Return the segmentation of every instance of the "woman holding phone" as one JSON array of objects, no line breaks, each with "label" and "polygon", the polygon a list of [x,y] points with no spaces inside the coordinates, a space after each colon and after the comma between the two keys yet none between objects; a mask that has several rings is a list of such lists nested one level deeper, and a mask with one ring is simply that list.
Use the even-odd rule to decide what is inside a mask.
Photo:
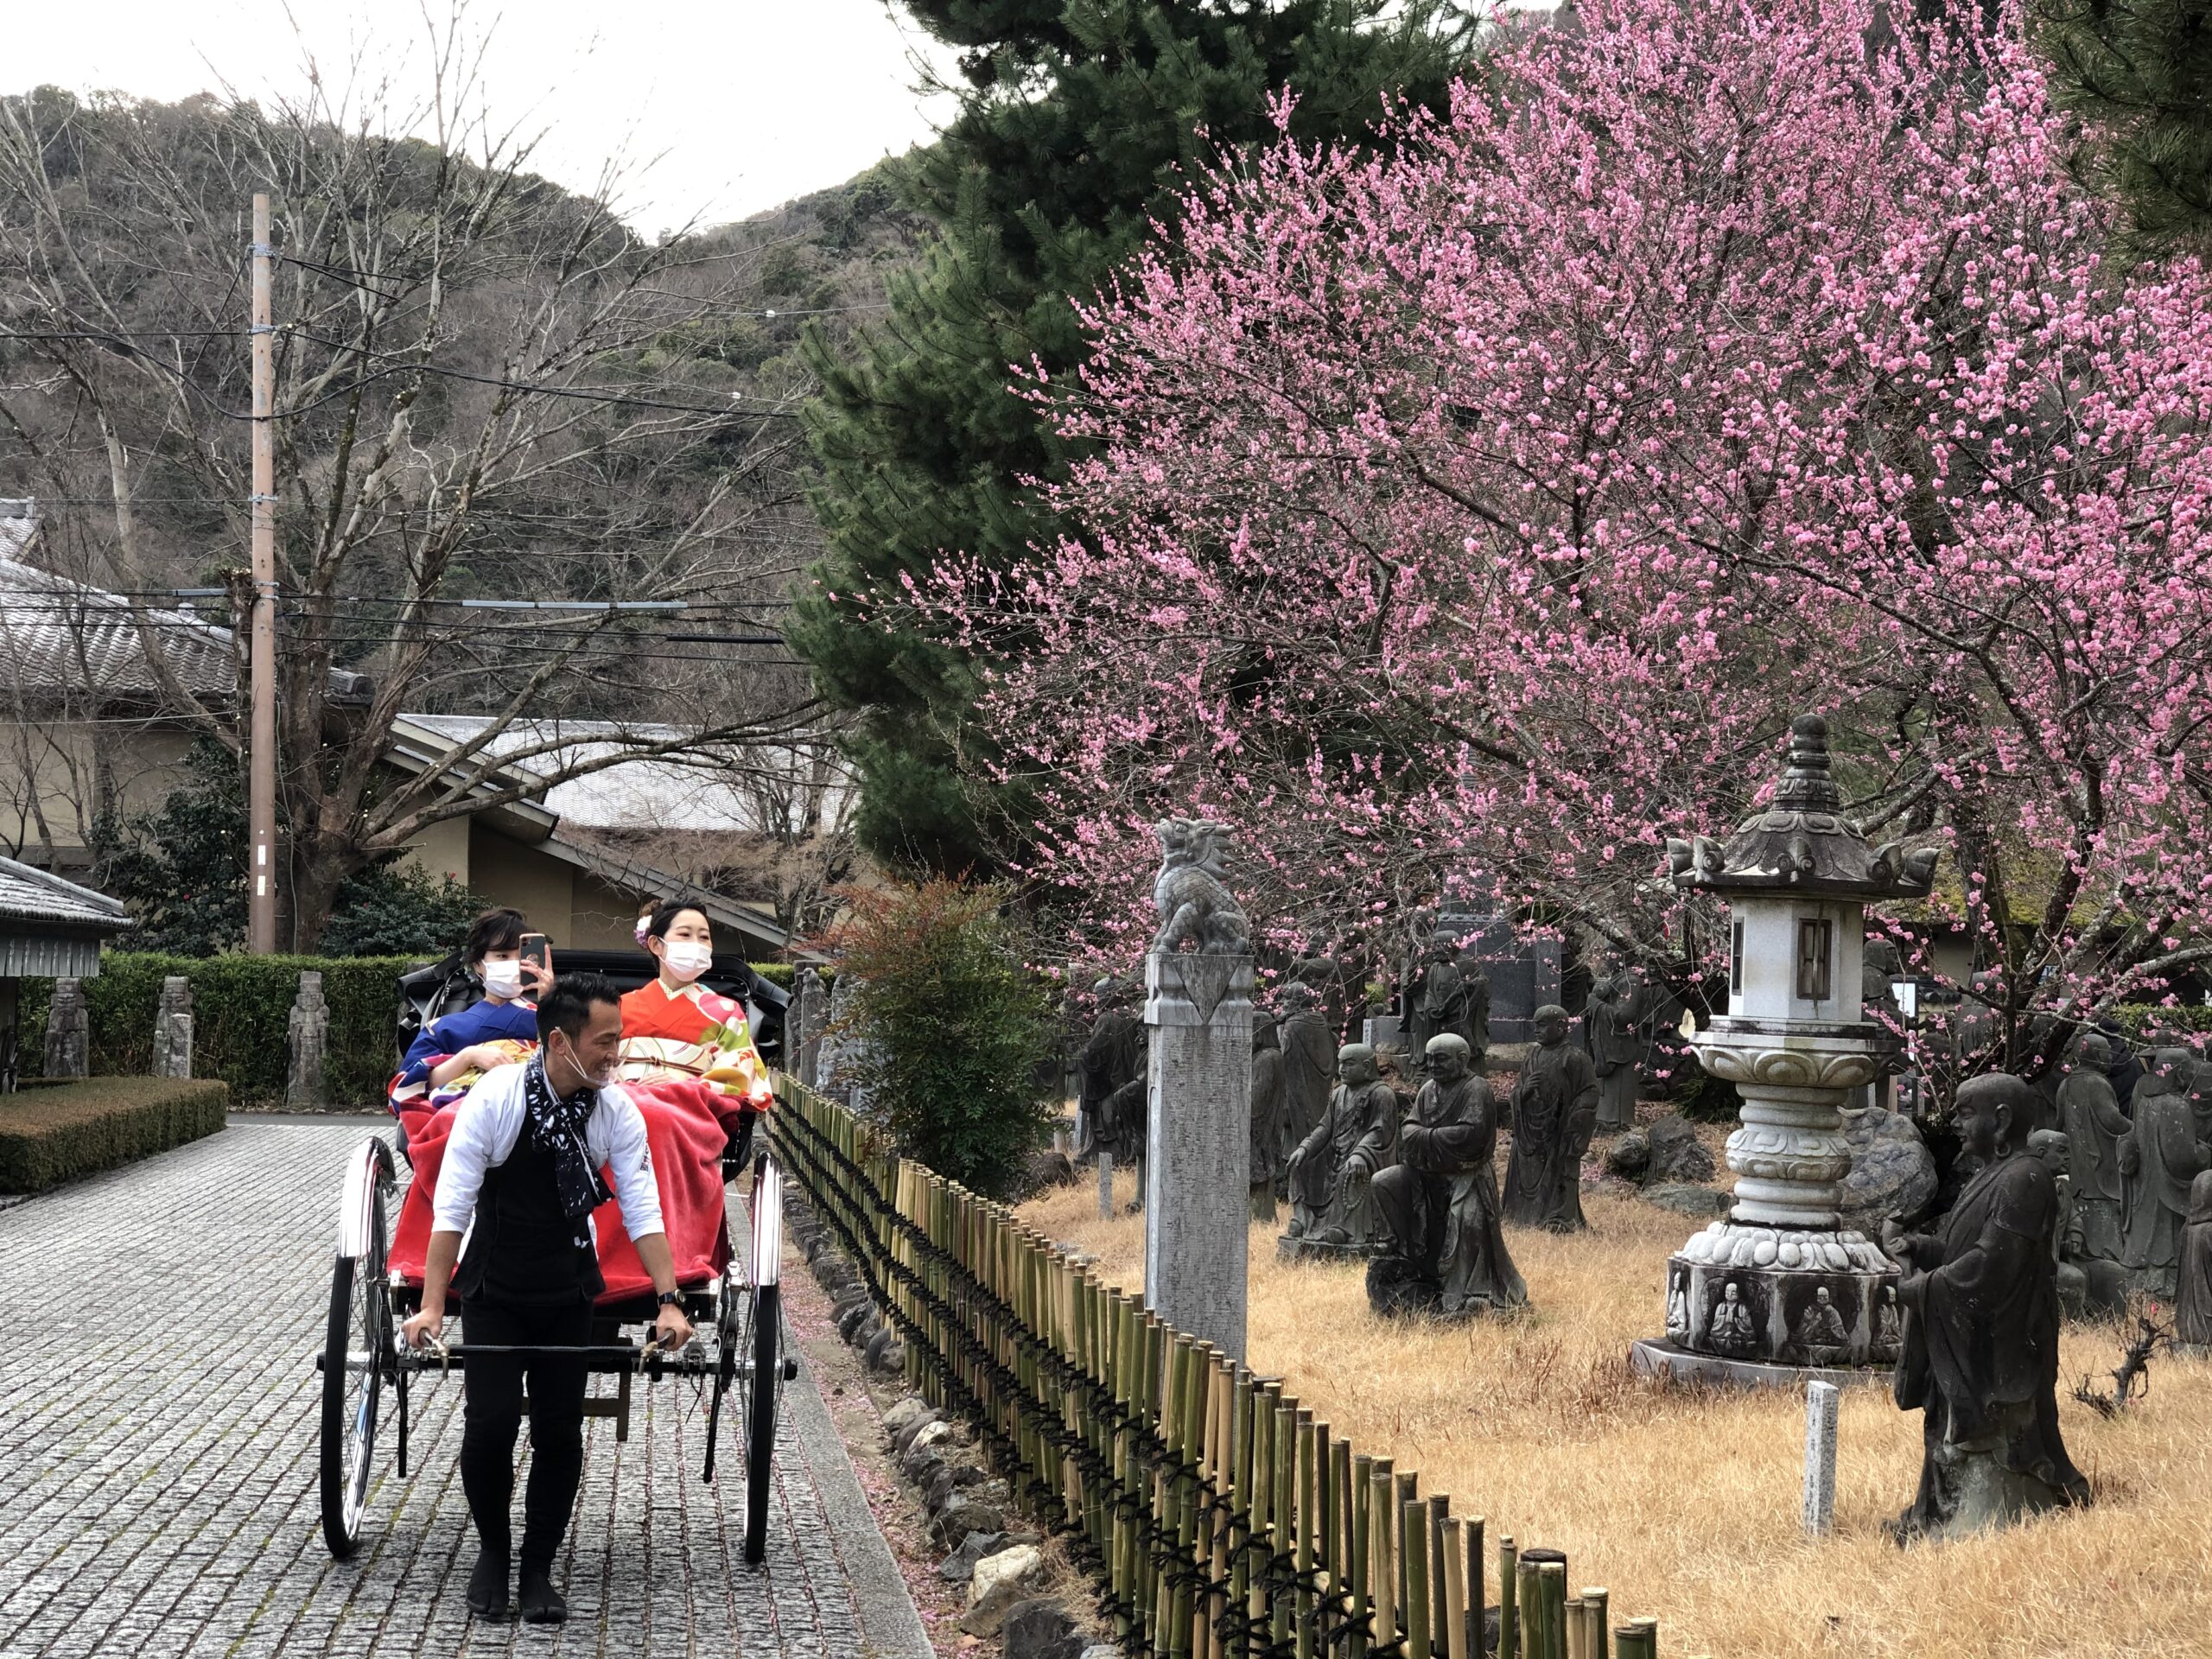
[{"label": "woman holding phone", "polygon": [[425,1026],[410,1047],[392,1090],[435,1089],[470,1071],[486,1071],[518,1057],[517,1052],[501,1045],[537,1043],[536,1001],[551,987],[552,975],[543,936],[531,931],[520,911],[502,907],[484,912],[472,925],[465,945],[466,961],[484,988],[482,1001]]}]

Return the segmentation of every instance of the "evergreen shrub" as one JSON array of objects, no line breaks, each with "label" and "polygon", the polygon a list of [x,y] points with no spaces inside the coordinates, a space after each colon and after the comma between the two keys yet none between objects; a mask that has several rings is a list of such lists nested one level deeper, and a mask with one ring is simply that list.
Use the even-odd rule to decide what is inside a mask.
[{"label": "evergreen shrub", "polygon": [[54,1084],[0,1098],[0,1191],[27,1193],[164,1151],[223,1128],[229,1090],[220,1080],[111,1077]]},{"label": "evergreen shrub", "polygon": [[1007,890],[936,878],[919,886],[851,890],[844,895],[850,910],[830,940],[855,980],[845,1036],[863,1045],[849,1054],[851,1075],[865,1091],[872,1116],[888,1128],[900,1151],[987,1198],[1011,1192],[1048,1133],[1058,1068],[1041,1064],[1054,1056],[1059,1039],[1055,988],[1027,966],[1027,936],[1008,915]]}]

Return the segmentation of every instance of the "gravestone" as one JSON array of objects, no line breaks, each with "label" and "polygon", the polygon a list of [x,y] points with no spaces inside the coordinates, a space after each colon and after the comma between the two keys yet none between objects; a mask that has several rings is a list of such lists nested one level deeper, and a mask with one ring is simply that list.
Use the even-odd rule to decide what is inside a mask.
[{"label": "gravestone", "polygon": [[301,971],[296,1000],[289,1019],[289,1065],[285,1098],[288,1108],[297,1110],[316,1110],[327,1108],[331,1100],[325,1071],[330,1014],[323,994],[321,972],[314,970]]},{"label": "gravestone", "polygon": [[1222,880],[1223,825],[1173,818],[1156,825],[1165,857],[1154,894],[1162,922],[1147,957],[1144,1021],[1149,1031],[1144,1183],[1146,1213],[1145,1301],[1164,1321],[1240,1361],[1245,1352],[1253,972],[1249,925]]},{"label": "gravestone", "polygon": [[1837,1426],[1841,1390],[1837,1384],[1816,1378],[1808,1384],[1802,1509],[1802,1529],[1808,1536],[1822,1537],[1833,1531],[1834,1500]]},{"label": "gravestone", "polygon": [[50,1004],[45,1045],[43,1074],[49,1078],[76,1078],[88,1076],[88,1014],[81,980],[72,976],[56,978]]},{"label": "gravestone", "polygon": [[193,996],[189,979],[181,975],[165,976],[156,1021],[152,1076],[188,1079],[192,1074],[193,1041]]},{"label": "gravestone", "polygon": [[1461,956],[1477,964],[1490,981],[1488,1038],[1492,1044],[1519,1044],[1535,1040],[1534,1019],[1536,1009],[1560,1002],[1562,995],[1561,945],[1558,938],[1523,940],[1512,918],[1446,909],[1436,920],[1435,938],[1462,943]]},{"label": "gravestone", "polygon": [[797,979],[791,1032],[786,1039],[787,1058],[794,1075],[805,1087],[816,1087],[823,1029],[827,1020],[826,993],[819,971],[810,966],[801,969]]}]

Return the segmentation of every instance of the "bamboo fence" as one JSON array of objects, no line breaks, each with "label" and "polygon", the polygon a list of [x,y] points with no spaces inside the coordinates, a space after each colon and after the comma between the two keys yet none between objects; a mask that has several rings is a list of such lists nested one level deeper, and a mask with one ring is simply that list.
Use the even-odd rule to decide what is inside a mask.
[{"label": "bamboo fence", "polygon": [[[1056,1531],[1098,1581],[1101,1605],[1125,1654],[1181,1659],[1484,1659],[1490,1560],[1484,1518],[1453,1515],[1447,1494],[1420,1492],[1417,1475],[1354,1448],[1272,1381],[1165,1324],[1125,1292],[1103,1284],[1014,1213],[897,1154],[852,1112],[782,1076],[768,1120],[776,1152],[857,1265],[903,1340],[906,1382],[932,1405],[974,1426],[1025,1512]],[[1500,1659],[1656,1658],[1656,1622],[1642,1618],[1611,1625],[1604,1588],[1569,1594],[1565,1556],[1495,1540]]]}]

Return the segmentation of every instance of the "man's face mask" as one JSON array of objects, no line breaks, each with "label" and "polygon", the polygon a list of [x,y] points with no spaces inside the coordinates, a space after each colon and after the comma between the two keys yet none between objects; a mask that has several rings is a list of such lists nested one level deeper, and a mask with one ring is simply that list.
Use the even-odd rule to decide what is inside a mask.
[{"label": "man's face mask", "polygon": [[610,1054],[601,1070],[594,1071],[587,1067],[573,1040],[564,1033],[556,1033],[560,1046],[553,1052],[571,1086],[604,1086],[612,1082],[616,1056]]}]

